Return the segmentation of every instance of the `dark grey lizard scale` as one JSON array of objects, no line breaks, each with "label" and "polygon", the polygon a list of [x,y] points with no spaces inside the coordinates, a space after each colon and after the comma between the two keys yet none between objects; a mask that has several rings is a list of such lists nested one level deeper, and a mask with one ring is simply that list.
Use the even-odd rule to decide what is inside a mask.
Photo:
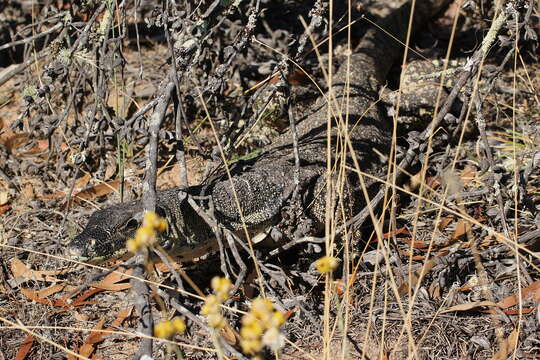
[{"label": "dark grey lizard scale", "polygon": [[[209,211],[212,203],[214,210],[214,216],[220,225],[240,233],[242,228],[241,214],[250,235],[255,234],[281,222],[282,212],[288,207],[301,207],[316,229],[323,222],[326,208],[324,192],[325,186],[328,105],[323,96],[313,104],[305,116],[298,119],[299,153],[301,165],[299,171],[299,204],[291,204],[291,195],[294,190],[294,160],[291,131],[278,137],[251,165],[234,174],[232,181],[242,211],[238,210],[230,180],[221,180],[204,187],[177,188],[158,192],[157,211],[169,221],[169,232],[163,236],[162,242],[172,255],[188,260],[191,255],[213,249],[215,242],[211,228],[197,213],[186,199],[188,194],[197,199],[198,207],[204,211]],[[346,153],[346,162],[351,165],[351,153],[338,148],[344,131],[348,133],[362,171],[379,176],[385,173],[385,163],[376,153],[387,154],[391,141],[389,125],[383,110],[378,104],[379,94],[389,70],[395,60],[399,58],[402,48],[397,41],[374,28],[368,31],[347,62],[343,62],[332,79],[334,98],[333,104],[340,104],[340,109],[334,109],[331,132],[333,161],[339,161],[340,154]],[[90,218],[86,229],[70,243],[70,253],[85,260],[98,261],[111,257],[121,255],[127,238],[132,236],[142,217],[143,209],[141,202],[131,202],[95,212]],[[410,4],[405,4],[382,21],[380,25],[391,34],[403,36],[407,33]],[[414,13],[415,28],[423,24],[446,4],[448,0],[417,1]],[[362,194],[358,190],[350,199],[356,210],[364,203]],[[346,176],[353,189],[356,185],[357,176],[352,172]],[[366,185],[372,189],[373,181],[366,179]],[[292,227],[301,227],[299,223],[293,223]]]}]

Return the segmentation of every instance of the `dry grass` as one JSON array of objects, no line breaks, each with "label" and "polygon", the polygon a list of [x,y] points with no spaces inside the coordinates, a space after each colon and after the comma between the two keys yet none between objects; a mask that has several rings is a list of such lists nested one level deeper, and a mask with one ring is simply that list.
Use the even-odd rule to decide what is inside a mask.
[{"label": "dry grass", "polygon": [[[536,237],[520,242],[538,228],[537,212],[540,199],[538,161],[540,114],[540,66],[523,53],[518,51],[505,69],[478,109],[471,100],[459,132],[452,134],[452,143],[438,135],[450,130],[440,129],[429,141],[429,151],[424,154],[420,165],[406,171],[415,173],[404,185],[394,175],[403,141],[394,130],[387,177],[376,180],[387,186],[382,207],[370,209],[368,225],[336,242],[336,229],[347,214],[347,204],[340,203],[336,215],[328,209],[325,246],[320,254],[293,250],[275,261],[290,277],[285,290],[264,276],[255,262],[242,290],[221,308],[228,325],[214,333],[188,319],[187,333],[169,340],[157,339],[157,358],[175,358],[172,354],[179,350],[186,359],[226,358],[217,338],[238,348],[242,316],[248,312],[255,294],[272,299],[288,319],[283,329],[285,347],[262,354],[269,359],[477,359],[538,358],[540,343],[537,329],[540,297],[539,244]],[[0,126],[0,143],[10,161],[4,168],[12,168],[14,159],[23,158],[39,164],[21,169],[14,188],[0,177],[0,195],[7,194],[9,200],[1,203],[0,238],[1,267],[0,296],[0,358],[34,359],[79,358],[125,359],[134,357],[142,334],[136,332],[138,321],[128,283],[131,274],[99,266],[77,263],[62,256],[64,240],[80,230],[82,204],[72,203],[70,216],[55,191],[96,187],[96,178],[77,185],[73,174],[67,180],[41,172],[50,154],[58,154],[65,132],[47,144],[7,128],[16,119],[4,117]],[[210,280],[219,270],[219,255],[213,254],[184,269],[192,281],[203,289],[201,294],[178,289],[171,278],[174,271],[161,264],[146,281],[152,289],[155,319],[169,317],[179,309],[169,304],[176,302],[197,314],[209,289]],[[125,103],[138,107],[149,99],[130,95],[127,89],[158,85],[168,46],[151,42],[147,49],[125,48],[129,68],[136,68],[150,57],[145,81],[136,81],[133,74],[115,79],[116,86],[110,105]],[[200,107],[196,120],[202,127],[197,133],[204,146],[219,142],[220,133],[210,103],[202,96],[193,101]],[[493,121],[487,134],[495,167],[485,172],[487,155],[473,125],[480,112]],[[373,177],[343,162],[330,164],[328,179],[338,179],[336,184],[326,188],[343,189],[346,172],[354,171],[362,178]],[[339,269],[320,274],[309,268],[312,262],[323,255],[340,258]],[[133,160],[144,156],[136,151],[125,165],[136,190],[141,167]],[[331,31],[327,40],[328,53],[333,55],[336,46],[353,46],[352,26],[343,26],[347,41],[334,45]],[[22,85],[8,82],[2,86],[13,97],[2,107],[7,115]],[[320,72],[330,79],[336,59],[319,56]],[[470,83],[471,99],[486,87],[483,72]],[[104,146],[109,158],[102,164],[104,173],[116,171],[115,151]],[[459,41],[459,19],[451,17],[449,45]],[[408,36],[401,67],[408,63],[415,39]],[[45,61],[38,62],[28,72],[40,77]],[[454,54],[449,46],[435,50],[448,59]],[[82,115],[76,110],[65,119],[68,125]],[[493,56],[483,66],[499,65],[501,57]],[[329,89],[327,99],[330,108],[338,108]],[[394,75],[398,97],[404,89]],[[188,160],[198,163],[197,156],[191,151]],[[311,38],[315,49],[324,40]],[[346,145],[350,136],[345,133],[340,141]],[[77,147],[71,146],[66,153],[77,154]],[[119,198],[111,189],[109,202]],[[90,196],[84,202],[97,203],[97,198]],[[104,183],[111,188],[110,175]],[[225,151],[220,150],[226,165]]]}]

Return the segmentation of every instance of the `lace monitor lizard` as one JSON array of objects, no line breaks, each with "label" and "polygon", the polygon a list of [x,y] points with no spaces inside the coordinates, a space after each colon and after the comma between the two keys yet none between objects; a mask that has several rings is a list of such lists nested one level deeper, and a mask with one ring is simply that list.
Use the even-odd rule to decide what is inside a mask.
[{"label": "lace monitor lizard", "polygon": [[[231,180],[225,177],[206,185],[170,189],[158,192],[156,210],[169,222],[169,231],[160,238],[162,247],[180,261],[186,261],[217,249],[216,229],[208,219],[214,219],[221,226],[242,236],[244,225],[256,241],[265,237],[269,229],[281,229],[277,235],[287,239],[316,233],[324,227],[326,203],[325,191],[327,162],[327,137],[331,138],[333,163],[343,160],[352,167],[352,154],[343,147],[343,133],[347,131],[354,150],[354,154],[363,171],[380,177],[386,173],[385,160],[377,154],[387,154],[391,144],[391,125],[378,101],[379,95],[392,64],[399,59],[403,49],[399,42],[373,26],[364,36],[348,60],[342,63],[332,78],[333,104],[340,104],[340,108],[333,106],[332,127],[328,135],[328,102],[324,96],[310,106],[305,117],[297,120],[298,145],[300,166],[296,169],[291,130],[282,134],[255,159],[237,166]],[[91,216],[84,230],[69,243],[69,251],[72,256],[84,261],[99,262],[109,258],[123,256],[126,252],[125,243],[140,225],[144,211],[142,201],[132,201],[96,211]],[[395,35],[403,42],[407,31],[411,6],[409,2],[394,10],[379,23],[380,27]],[[417,1],[414,11],[413,30],[418,29],[447,4],[448,0]],[[352,190],[347,200],[355,212],[364,205],[363,196],[358,186],[358,175],[351,171],[345,174]],[[373,189],[374,181],[366,178],[366,187]],[[241,209],[238,209],[231,184],[234,186]],[[295,183],[295,168],[298,172]]]}]

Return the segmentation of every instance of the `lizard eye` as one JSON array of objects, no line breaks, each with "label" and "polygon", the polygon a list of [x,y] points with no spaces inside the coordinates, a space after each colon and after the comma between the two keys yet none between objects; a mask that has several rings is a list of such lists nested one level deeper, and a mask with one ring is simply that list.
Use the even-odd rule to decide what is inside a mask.
[{"label": "lizard eye", "polygon": [[139,227],[139,224],[137,220],[133,218],[126,223],[124,230],[129,232],[134,231]]}]

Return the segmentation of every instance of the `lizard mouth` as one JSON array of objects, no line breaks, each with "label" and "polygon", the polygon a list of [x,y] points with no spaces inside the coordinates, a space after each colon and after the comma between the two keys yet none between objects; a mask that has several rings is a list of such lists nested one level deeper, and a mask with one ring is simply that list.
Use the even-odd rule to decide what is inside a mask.
[{"label": "lizard mouth", "polygon": [[85,250],[75,246],[70,246],[67,251],[67,256],[74,261],[79,262],[90,264],[100,264],[110,260],[114,260],[124,258],[128,251],[124,248],[119,249],[112,254],[104,255],[96,255],[92,256],[85,252]]},{"label": "lizard mouth", "polygon": [[66,250],[67,256],[76,261],[94,264],[99,264],[111,259],[115,259],[123,256],[128,250],[124,247],[117,249],[113,249],[109,246],[104,246],[101,244],[111,244],[100,240],[90,236],[81,234],[73,239]]}]

